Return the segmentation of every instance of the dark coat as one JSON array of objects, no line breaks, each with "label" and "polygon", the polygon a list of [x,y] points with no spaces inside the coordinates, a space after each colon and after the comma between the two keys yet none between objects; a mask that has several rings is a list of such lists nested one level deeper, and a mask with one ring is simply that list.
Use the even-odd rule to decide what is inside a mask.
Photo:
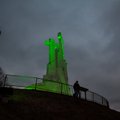
[{"label": "dark coat", "polygon": [[80,87],[79,83],[75,82],[73,86],[75,92],[76,91],[80,91]]}]

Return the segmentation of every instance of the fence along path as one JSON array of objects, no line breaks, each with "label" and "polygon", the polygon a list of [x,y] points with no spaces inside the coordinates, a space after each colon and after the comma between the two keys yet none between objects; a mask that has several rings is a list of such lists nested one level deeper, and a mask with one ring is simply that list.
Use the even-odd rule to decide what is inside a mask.
[{"label": "fence along path", "polygon": [[[60,82],[49,80],[44,80],[41,78],[34,77],[21,75],[13,75],[7,74],[6,80],[5,80],[4,84],[6,87],[10,87],[22,89],[26,89],[31,90],[31,89],[36,90],[47,91],[56,93],[63,94],[71,96],[73,96],[74,90],[73,91],[73,86],[68,84],[65,84]],[[82,91],[81,89],[81,99],[85,99],[85,100],[94,102],[105,106],[109,107],[109,103],[107,99],[100,95],[94,92],[88,90],[86,91]]]}]

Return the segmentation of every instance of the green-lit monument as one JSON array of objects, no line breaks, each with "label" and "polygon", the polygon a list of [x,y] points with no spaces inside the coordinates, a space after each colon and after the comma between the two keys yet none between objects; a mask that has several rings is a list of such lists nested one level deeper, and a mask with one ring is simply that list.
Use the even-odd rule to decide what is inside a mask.
[{"label": "green-lit monument", "polygon": [[47,65],[47,71],[46,76],[45,74],[43,78],[46,80],[46,79],[48,80],[52,80],[66,84],[68,83],[67,67],[67,65],[66,61],[64,57],[64,45],[63,47],[64,41],[61,33],[58,33],[57,39],[58,37],[58,43],[56,43],[56,41],[54,39],[50,38],[49,40],[45,41],[45,46],[46,44],[49,48],[49,63]]},{"label": "green-lit monument", "polygon": [[61,33],[59,31],[57,38],[58,38],[58,42],[57,43],[54,39],[50,38],[48,38],[50,39],[45,41],[45,45],[49,47],[49,61],[47,65],[47,71],[45,75],[43,77],[43,81],[39,83],[38,82],[37,80],[37,84],[32,85],[27,87],[27,89],[37,88],[35,89],[39,90],[43,90],[48,91],[61,93],[66,94],[70,94],[69,86],[67,85],[68,83],[67,65],[66,61],[64,57],[64,45],[63,47],[64,41]]}]

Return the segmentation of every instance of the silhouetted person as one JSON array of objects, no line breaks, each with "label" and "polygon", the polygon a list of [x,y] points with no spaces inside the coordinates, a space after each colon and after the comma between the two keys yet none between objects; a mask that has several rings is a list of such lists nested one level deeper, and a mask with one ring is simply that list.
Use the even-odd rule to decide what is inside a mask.
[{"label": "silhouetted person", "polygon": [[73,86],[74,90],[74,92],[73,96],[77,98],[81,98],[80,87],[79,83],[77,82],[79,81],[76,81]]}]

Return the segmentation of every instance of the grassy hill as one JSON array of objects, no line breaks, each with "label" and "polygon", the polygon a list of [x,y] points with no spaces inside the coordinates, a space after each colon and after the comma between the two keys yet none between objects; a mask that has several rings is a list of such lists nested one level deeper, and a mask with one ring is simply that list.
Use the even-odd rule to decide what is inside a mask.
[{"label": "grassy hill", "polygon": [[82,100],[78,100],[73,98],[74,97],[62,95],[53,93],[37,91],[27,90],[21,90],[15,89],[14,91],[14,95],[9,98],[10,100],[8,103],[4,102],[0,102],[0,120],[120,120],[120,113],[116,111],[110,109],[101,105],[99,105],[95,103]]}]

